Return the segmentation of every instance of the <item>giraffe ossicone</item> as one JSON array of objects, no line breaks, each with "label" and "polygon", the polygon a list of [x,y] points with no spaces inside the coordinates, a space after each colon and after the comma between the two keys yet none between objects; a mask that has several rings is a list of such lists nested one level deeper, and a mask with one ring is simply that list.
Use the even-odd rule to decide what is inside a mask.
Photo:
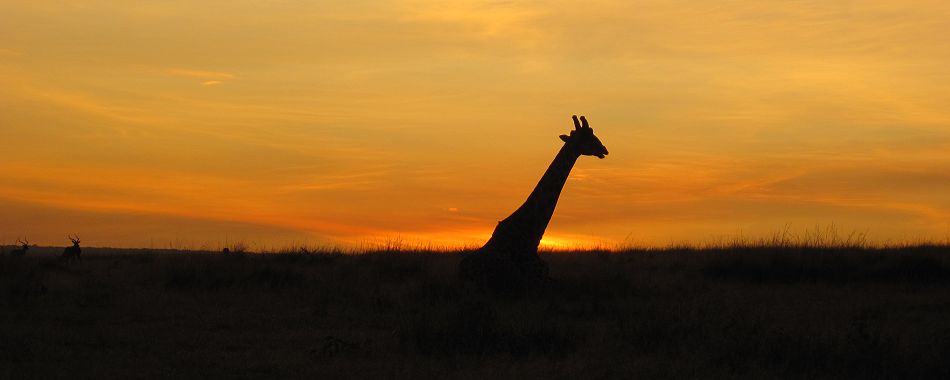
[{"label": "giraffe ossicone", "polygon": [[579,117],[573,116],[574,128],[569,135],[559,135],[564,144],[534,189],[523,204],[509,216],[498,223],[490,239],[481,248],[465,257],[459,265],[459,275],[464,280],[472,282],[483,288],[502,291],[518,290],[535,283],[543,281],[547,276],[547,265],[538,256],[538,247],[545,230],[553,214],[561,192],[573,167],[580,156],[594,156],[602,159],[608,154],[608,150],[595,135],[585,116]]}]

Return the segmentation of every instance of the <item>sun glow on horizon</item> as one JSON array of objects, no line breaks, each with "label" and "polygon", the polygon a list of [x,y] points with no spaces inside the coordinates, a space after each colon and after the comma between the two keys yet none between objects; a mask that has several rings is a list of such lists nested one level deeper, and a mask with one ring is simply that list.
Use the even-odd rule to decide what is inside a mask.
[{"label": "sun glow on horizon", "polygon": [[5,152],[0,167],[0,245],[24,236],[40,244],[64,244],[66,234],[80,234],[89,245],[135,247],[186,241],[198,246],[232,238],[276,247],[296,241],[349,247],[390,239],[443,247],[471,247],[485,243],[495,225],[523,202],[561,145],[557,136],[571,130],[570,114],[586,114],[611,154],[604,160],[582,158],[573,169],[542,244],[543,248],[700,243],[726,236],[766,237],[786,226],[836,225],[842,231],[866,231],[875,243],[946,239],[950,234],[950,47],[950,3],[935,0],[842,2],[814,0],[770,3],[742,0],[725,5],[690,1],[461,1],[449,3],[430,0],[236,3],[227,1],[122,3],[101,0],[42,3],[16,0],[0,3],[0,130]]}]

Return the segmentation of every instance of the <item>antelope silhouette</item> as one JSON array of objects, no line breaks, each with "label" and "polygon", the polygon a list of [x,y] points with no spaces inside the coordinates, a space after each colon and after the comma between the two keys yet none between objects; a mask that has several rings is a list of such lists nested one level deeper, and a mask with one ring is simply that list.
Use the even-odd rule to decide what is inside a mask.
[{"label": "antelope silhouette", "polygon": [[78,236],[74,237],[68,235],[68,239],[74,244],[65,248],[61,257],[65,261],[69,262],[75,259],[81,262],[81,253],[80,240]]},{"label": "antelope silhouette", "polygon": [[24,256],[27,251],[29,250],[30,246],[29,240],[25,241],[21,241],[18,237],[17,242],[17,244],[21,245],[21,248],[17,248],[10,251],[10,255],[18,258]]}]

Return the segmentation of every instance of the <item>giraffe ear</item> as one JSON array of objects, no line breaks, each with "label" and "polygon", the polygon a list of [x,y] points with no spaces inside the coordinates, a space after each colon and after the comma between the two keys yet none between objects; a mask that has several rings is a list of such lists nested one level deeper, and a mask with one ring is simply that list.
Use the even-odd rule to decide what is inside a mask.
[{"label": "giraffe ear", "polygon": [[562,141],[567,142],[570,140],[570,137],[566,135],[561,135],[559,136]]}]

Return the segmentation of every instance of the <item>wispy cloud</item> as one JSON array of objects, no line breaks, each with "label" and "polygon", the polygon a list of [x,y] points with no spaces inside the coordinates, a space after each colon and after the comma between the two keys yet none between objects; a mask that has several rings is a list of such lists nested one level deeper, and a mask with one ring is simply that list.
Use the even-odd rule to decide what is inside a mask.
[{"label": "wispy cloud", "polygon": [[166,72],[171,75],[177,76],[197,78],[208,79],[227,80],[236,78],[237,77],[233,74],[222,72],[199,70],[189,69],[176,68],[172,69],[168,69]]},{"label": "wispy cloud", "polygon": [[[32,203],[58,208],[91,212],[130,213],[258,224],[339,237],[365,236],[380,231],[343,220],[326,220],[296,214],[284,204],[273,201],[277,193],[251,179],[218,176],[198,175],[180,171],[163,172],[159,174],[154,170],[145,172],[133,167],[90,168],[64,164],[54,167],[35,164],[1,165],[7,175],[0,179],[0,199],[24,203]],[[101,178],[121,178],[121,181],[102,181]],[[70,188],[69,193],[63,193],[60,188]]]},{"label": "wispy cloud", "polygon": [[228,81],[237,79],[236,75],[229,73],[213,71],[199,70],[179,68],[167,69],[166,73],[173,76],[199,79],[202,86],[213,86],[222,84]]},{"label": "wispy cloud", "polygon": [[[141,108],[125,104],[119,104],[113,99],[103,99],[98,96],[86,93],[50,87],[42,87],[31,84],[23,85],[21,94],[36,99],[46,102],[55,106],[66,108],[124,123],[145,124],[158,124],[164,119]],[[125,134],[128,130],[127,126],[118,124],[106,124]]]}]

